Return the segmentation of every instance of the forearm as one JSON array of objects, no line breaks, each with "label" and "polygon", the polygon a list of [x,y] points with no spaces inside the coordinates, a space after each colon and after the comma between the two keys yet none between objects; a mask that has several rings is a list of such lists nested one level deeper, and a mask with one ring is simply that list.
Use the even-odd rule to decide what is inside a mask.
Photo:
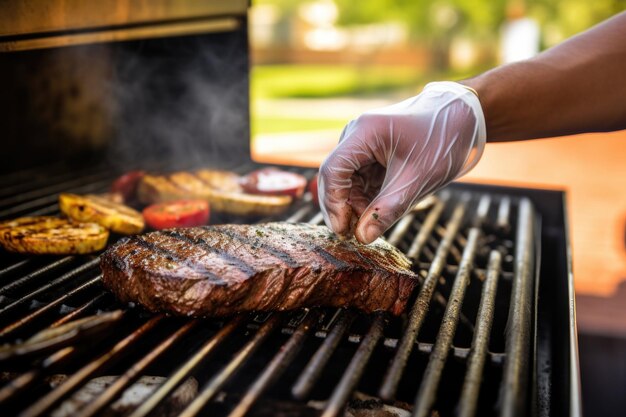
[{"label": "forearm", "polygon": [[529,60],[500,67],[461,83],[475,89],[478,93],[486,120],[488,141],[510,141],[597,131],[617,130],[626,128],[626,13],[623,13]]}]

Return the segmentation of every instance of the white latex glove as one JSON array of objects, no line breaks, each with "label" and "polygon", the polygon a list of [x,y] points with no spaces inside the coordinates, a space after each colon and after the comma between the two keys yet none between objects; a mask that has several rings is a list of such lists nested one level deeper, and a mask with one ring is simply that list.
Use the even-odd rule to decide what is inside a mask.
[{"label": "white latex glove", "polygon": [[420,200],[472,169],[482,156],[486,139],[486,130],[484,117],[478,97],[468,89],[455,82],[437,82],[428,84],[420,94],[399,103],[367,112],[346,125],[342,133],[338,144],[321,166],[318,181],[320,206],[327,226],[340,236],[351,237],[352,232],[361,243],[370,243],[380,236]]}]

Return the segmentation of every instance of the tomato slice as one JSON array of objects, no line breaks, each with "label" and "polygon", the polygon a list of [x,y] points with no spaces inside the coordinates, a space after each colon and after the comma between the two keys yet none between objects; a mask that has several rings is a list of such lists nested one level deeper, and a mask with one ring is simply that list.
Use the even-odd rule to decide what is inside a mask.
[{"label": "tomato slice", "polygon": [[110,191],[113,194],[121,194],[126,202],[134,200],[136,196],[136,192],[139,182],[144,176],[146,172],[139,170],[134,171],[130,171],[123,175],[117,178],[112,184]]},{"label": "tomato slice", "polygon": [[275,168],[264,168],[250,173],[242,178],[240,184],[245,192],[253,194],[268,195],[287,195],[296,198],[301,198],[307,186],[307,181],[305,177],[299,174],[285,171]]},{"label": "tomato slice", "polygon": [[143,210],[143,214],[146,224],[152,228],[157,230],[175,227],[187,227],[203,225],[207,223],[209,218],[209,206],[208,202],[201,200],[180,200],[151,205],[147,207]]},{"label": "tomato slice", "polygon": [[319,206],[319,202],[318,183],[318,174],[316,174],[311,180],[309,183],[308,187],[308,191],[310,192],[312,197],[312,201],[315,205]]}]

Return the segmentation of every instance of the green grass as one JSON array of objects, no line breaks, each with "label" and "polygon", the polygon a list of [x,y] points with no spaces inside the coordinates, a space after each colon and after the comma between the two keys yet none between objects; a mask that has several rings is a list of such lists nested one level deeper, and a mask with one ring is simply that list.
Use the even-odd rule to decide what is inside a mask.
[{"label": "green grass", "polygon": [[392,91],[397,89],[418,86],[423,76],[418,70],[410,67],[383,66],[365,66],[361,67],[345,65],[336,66],[328,65],[270,65],[253,67],[251,73],[252,78],[251,93],[253,98],[318,98],[368,94]]},{"label": "green grass", "polygon": [[340,131],[344,126],[347,121],[340,119],[321,119],[299,118],[294,118],[264,117],[258,116],[252,118],[252,135],[300,131],[310,131],[330,129],[336,129]]},{"label": "green grass", "polygon": [[[408,95],[418,93],[418,87],[430,81],[448,79],[458,79],[462,74],[445,73],[447,74],[427,73],[411,67],[401,66],[372,66],[368,65],[358,66],[341,64],[343,65],[266,65],[253,67],[251,71],[251,97],[253,101],[257,99],[278,99],[297,98],[318,99],[349,96],[356,97],[374,96],[400,90]],[[341,130],[347,121],[340,118],[301,117],[290,115],[282,116],[278,115],[256,114],[253,109],[252,118],[252,135],[264,134],[332,129]]]}]

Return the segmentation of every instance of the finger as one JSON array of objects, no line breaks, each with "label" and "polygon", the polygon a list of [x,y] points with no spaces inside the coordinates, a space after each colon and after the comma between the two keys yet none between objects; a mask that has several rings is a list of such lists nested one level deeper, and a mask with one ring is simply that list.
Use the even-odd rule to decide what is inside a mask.
[{"label": "finger", "polygon": [[383,186],[380,192],[363,212],[355,229],[355,236],[359,242],[366,244],[371,243],[379,237],[387,230],[411,207],[415,199],[415,195],[404,187],[394,188],[394,184]]},{"label": "finger", "polygon": [[364,210],[368,207],[370,203],[372,198],[368,198],[365,189],[366,187],[364,178],[360,175],[357,174],[352,177],[352,188],[350,194],[349,203],[354,213],[358,217],[360,217]]},{"label": "finger", "polygon": [[382,235],[387,230],[404,214],[408,205],[403,201],[398,199],[398,195],[393,195],[382,198],[376,198],[365,210],[361,216],[355,230],[355,236],[360,243],[367,244],[372,242]]},{"label": "finger", "polygon": [[353,185],[350,197],[350,204],[357,217],[360,217],[371,202],[380,191],[385,174],[385,169],[382,165],[375,163],[362,168],[352,177]]},{"label": "finger", "polygon": [[353,175],[362,167],[372,163],[373,157],[367,147],[362,145],[361,138],[356,129],[345,129],[340,144],[334,149],[321,166],[318,179],[320,206],[326,224],[336,233],[342,236],[347,236],[350,232],[350,221],[354,212],[349,203],[351,191],[353,187],[352,180]]}]

